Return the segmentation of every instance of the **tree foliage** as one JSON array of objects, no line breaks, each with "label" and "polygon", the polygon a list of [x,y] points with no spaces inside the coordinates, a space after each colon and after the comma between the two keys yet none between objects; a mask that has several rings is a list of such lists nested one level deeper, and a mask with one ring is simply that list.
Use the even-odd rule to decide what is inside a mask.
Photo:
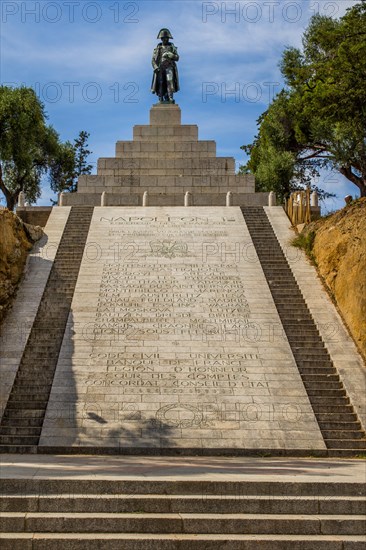
[{"label": "tree foliage", "polygon": [[24,87],[16,88],[0,86],[0,189],[4,194],[8,209],[13,210],[21,190],[25,193],[26,200],[30,203],[35,203],[41,194],[41,179],[48,174],[52,189],[61,191],[65,189],[72,190],[76,189],[78,175],[82,173],[90,173],[91,167],[86,161],[89,152],[86,148],[87,140],[90,134],[81,131],[74,144],[60,142],[59,136],[52,126],[46,124],[47,117],[43,105],[31,88]]},{"label": "tree foliage", "polygon": [[85,174],[90,174],[92,169],[92,165],[88,163],[87,159],[91,152],[88,148],[88,141],[90,134],[85,131],[81,131],[78,137],[74,140],[74,144],[68,141],[60,146],[59,150],[50,168],[51,189],[57,193],[64,192],[77,192],[78,176]]},{"label": "tree foliage", "polygon": [[58,148],[58,136],[54,129],[45,123],[46,118],[43,106],[32,89],[24,87],[18,88],[11,88],[1,85],[0,90],[0,189],[4,193],[8,208],[12,210],[18,198],[20,191],[24,191],[28,201],[35,202],[40,195],[40,179],[47,171],[48,167]]},{"label": "tree foliage", "polygon": [[362,2],[350,8],[340,20],[318,15],[313,16],[303,36],[303,50],[290,47],[285,49],[280,65],[286,86],[275,98],[267,110],[258,120],[259,132],[253,143],[242,147],[251,157],[243,170],[255,174],[258,190],[274,190],[281,198],[291,191],[310,183],[323,167],[338,171],[358,187],[362,197],[366,195],[366,3]]}]

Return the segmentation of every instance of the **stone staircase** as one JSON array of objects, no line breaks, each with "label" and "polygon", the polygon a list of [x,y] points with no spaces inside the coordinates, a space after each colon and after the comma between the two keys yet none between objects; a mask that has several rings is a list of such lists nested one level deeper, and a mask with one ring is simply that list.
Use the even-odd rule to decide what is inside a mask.
[{"label": "stone staircase", "polygon": [[365,548],[366,489],[364,484],[348,482],[340,484],[327,482],[253,481],[154,480],[148,479],[129,480],[113,479],[88,480],[52,479],[7,479],[1,481],[0,516],[1,550],[81,549],[136,550],[209,550],[253,550],[319,550],[360,550]]},{"label": "stone staircase", "polygon": [[366,453],[366,435],[337,372],[299,288],[266,214],[262,207],[242,207],[242,212],[264,272],[285,332],[326,445],[329,457],[352,456]]},{"label": "stone staircase", "polygon": [[94,207],[72,207],[65,228],[33,325],[21,361],[0,425],[0,453],[25,452],[36,452],[59,353],[64,335],[73,295]]}]

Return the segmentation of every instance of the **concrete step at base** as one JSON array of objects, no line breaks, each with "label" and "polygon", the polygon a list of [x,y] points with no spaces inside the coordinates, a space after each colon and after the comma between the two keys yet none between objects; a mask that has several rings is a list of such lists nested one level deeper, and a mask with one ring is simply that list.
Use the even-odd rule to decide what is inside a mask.
[{"label": "concrete step at base", "polygon": [[56,513],[32,513],[2,512],[0,519],[0,526],[1,532],[66,533],[126,533],[215,534],[256,534],[332,535],[364,535],[365,521],[364,516],[347,515],[339,516],[333,516],[317,515],[313,516],[266,514],[183,514],[167,513],[163,514],[129,513],[66,513],[61,511]]},{"label": "concrete step at base", "polygon": [[138,511],[140,513],[195,513],[218,514],[236,513],[247,514],[298,514],[307,515],[326,514],[332,516],[339,514],[357,515],[366,514],[366,498],[359,496],[303,496],[299,497],[287,496],[256,496],[250,495],[234,496],[198,495],[163,495],[159,494],[139,495],[123,494],[119,495],[79,494],[68,495],[58,494],[20,496],[3,494],[0,500],[0,512],[19,512],[60,513],[60,511],[70,513],[130,513]]},{"label": "concrete step at base", "polygon": [[57,550],[157,550],[309,550],[364,550],[365,540],[364,536],[353,535],[338,537],[334,535],[233,535],[219,534],[215,535],[205,534],[200,535],[182,534],[122,534],[118,533],[114,534],[64,534],[2,533],[2,550],[44,550],[48,549]]},{"label": "concrete step at base", "polygon": [[37,445],[39,440],[39,435],[34,436],[18,435],[0,435],[0,445],[9,445],[24,446],[24,445],[28,446]]},{"label": "concrete step at base", "polygon": [[27,445],[0,445],[0,454],[37,454],[37,446]]},{"label": "concrete step at base", "polygon": [[355,439],[325,439],[326,446],[330,449],[343,449],[362,450],[366,450],[366,440],[363,433],[363,438]]},{"label": "concrete step at base", "polygon": [[328,449],[327,452],[327,456],[330,458],[353,458],[355,457],[360,458],[364,460],[366,459],[366,450],[362,450],[352,449],[354,450],[338,448],[340,449]]},{"label": "concrete step at base", "polygon": [[[235,478],[229,481],[225,480],[199,479],[190,478],[186,479],[141,478],[112,479],[84,478],[78,479],[58,477],[52,478],[39,477],[26,480],[27,494],[42,495],[65,495],[69,497],[75,494],[88,494],[118,497],[122,494],[139,495],[165,495],[169,497],[173,495],[200,496],[204,501],[210,494],[221,498],[234,497],[241,499],[250,496],[262,496],[270,499],[274,496],[292,497],[297,498],[310,497],[314,498],[323,497],[366,497],[366,485],[361,482],[342,482],[340,495],[339,484],[330,482],[324,477],[324,481],[288,481],[283,477],[283,481],[261,480],[247,480],[239,481]],[[21,478],[2,478],[1,483],[2,494],[24,495],[25,481]]]}]

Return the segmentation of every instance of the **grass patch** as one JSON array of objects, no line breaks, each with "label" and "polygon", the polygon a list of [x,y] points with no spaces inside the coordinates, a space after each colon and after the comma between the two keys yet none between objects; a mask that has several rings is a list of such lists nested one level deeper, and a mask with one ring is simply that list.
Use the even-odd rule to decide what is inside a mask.
[{"label": "grass patch", "polygon": [[316,234],[314,231],[309,231],[307,234],[301,233],[292,240],[292,245],[303,250],[315,266],[316,264],[315,255],[314,257],[313,250],[314,242]]}]

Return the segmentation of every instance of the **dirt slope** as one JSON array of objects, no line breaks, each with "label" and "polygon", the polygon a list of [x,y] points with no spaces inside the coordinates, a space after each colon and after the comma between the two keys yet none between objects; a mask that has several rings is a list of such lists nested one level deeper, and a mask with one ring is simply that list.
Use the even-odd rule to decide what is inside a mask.
[{"label": "dirt slope", "polygon": [[24,223],[12,212],[6,209],[0,209],[0,324],[7,310],[10,306],[15,295],[16,290],[23,273],[24,268],[28,253],[32,247],[34,242],[40,238],[43,233],[41,228],[30,226]]},{"label": "dirt slope", "polygon": [[311,229],[315,231],[315,235],[312,252],[318,267],[319,272],[332,294],[355,340],[363,354],[366,358],[366,197],[356,201],[330,216],[311,224]]}]

